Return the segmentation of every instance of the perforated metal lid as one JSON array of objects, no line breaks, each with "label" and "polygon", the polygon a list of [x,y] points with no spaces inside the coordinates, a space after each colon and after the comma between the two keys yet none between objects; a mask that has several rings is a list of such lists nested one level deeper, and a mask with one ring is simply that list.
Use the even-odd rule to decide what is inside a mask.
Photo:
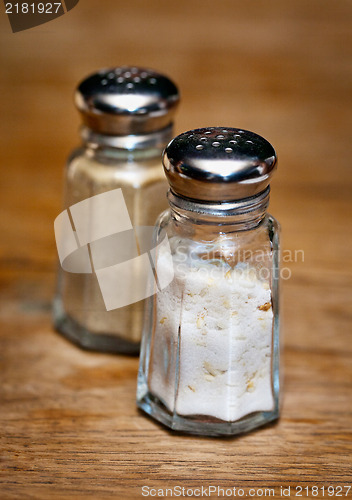
[{"label": "perforated metal lid", "polygon": [[253,196],[265,190],[276,167],[277,157],[274,149],[269,142],[262,137],[252,132],[234,128],[222,127],[210,127],[197,129],[186,132],[176,137],[169,143],[164,152],[163,159],[164,169],[172,190],[177,195],[199,201],[215,201],[219,202],[242,199]]},{"label": "perforated metal lid", "polygon": [[139,134],[151,132],[163,129],[172,122],[179,99],[179,93],[175,84],[168,77],[149,69],[123,66],[111,69],[105,69],[89,76],[79,84],[75,94],[75,104],[81,113],[85,125],[96,132],[115,135]]}]

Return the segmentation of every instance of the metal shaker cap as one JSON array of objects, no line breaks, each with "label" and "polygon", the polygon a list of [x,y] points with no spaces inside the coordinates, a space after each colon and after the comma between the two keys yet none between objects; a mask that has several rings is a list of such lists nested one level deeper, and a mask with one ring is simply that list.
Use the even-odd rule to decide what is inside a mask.
[{"label": "metal shaker cap", "polygon": [[211,127],[192,130],[181,134],[172,140],[165,149],[163,156],[163,165],[172,191],[179,196],[199,201],[219,202],[243,199],[253,196],[265,190],[276,167],[277,157],[274,149],[269,142],[262,137],[252,132],[235,128],[221,127]]},{"label": "metal shaker cap", "polygon": [[116,135],[141,134],[160,130],[172,123],[175,112],[179,99],[179,93],[175,84],[167,77],[152,70],[134,67],[123,66],[116,68],[102,70],[89,76],[78,85],[75,95],[75,103],[81,114],[85,125],[97,133]]}]

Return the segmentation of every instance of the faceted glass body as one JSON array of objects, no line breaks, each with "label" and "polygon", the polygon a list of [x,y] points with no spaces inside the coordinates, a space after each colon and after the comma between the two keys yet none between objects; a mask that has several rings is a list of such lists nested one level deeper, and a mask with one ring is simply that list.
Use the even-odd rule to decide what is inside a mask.
[{"label": "faceted glass body", "polygon": [[250,430],[277,418],[279,413],[279,227],[275,219],[268,214],[258,223],[238,224],[234,216],[229,223],[225,217],[198,220],[195,214],[169,210],[161,215],[156,225],[154,247],[167,233],[171,254],[162,245],[156,255],[156,272],[159,279],[173,267],[174,277],[169,285],[148,299],[142,342],[137,397],[137,405],[148,414],[172,429],[202,435],[230,435]]},{"label": "faceted glass body", "polygon": [[[122,188],[123,195],[133,227],[144,226],[153,226],[160,211],[165,209],[167,205],[166,197],[167,185],[161,163],[161,147],[130,151],[112,147],[87,145],[73,152],[68,162],[66,173],[64,208],[68,208],[78,202],[113,189]],[[138,354],[143,320],[144,300],[107,312],[95,273],[83,274],[67,272],[59,267],[56,297],[54,301],[54,321],[56,329],[71,340],[88,349],[131,354]]]}]

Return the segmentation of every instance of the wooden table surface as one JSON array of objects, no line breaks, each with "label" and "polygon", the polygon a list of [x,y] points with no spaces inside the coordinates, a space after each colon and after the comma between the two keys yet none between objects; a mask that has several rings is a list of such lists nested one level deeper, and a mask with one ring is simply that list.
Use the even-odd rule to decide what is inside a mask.
[{"label": "wooden table surface", "polygon": [[[352,3],[347,0],[223,0],[217,3],[206,0],[151,1],[83,0],[74,9],[55,21],[13,35],[3,9],[0,13],[1,73],[1,169],[0,274],[1,286],[0,499],[142,498],[142,486],[164,488],[178,485],[190,488],[210,485],[242,488],[249,496],[249,488],[274,488],[278,498],[281,486],[290,487],[293,498],[296,486],[335,486],[352,485],[351,468],[352,434],[351,260],[352,170],[351,163]],[[165,72],[178,82],[183,94],[175,132],[206,125],[235,126],[259,132],[271,141],[279,153],[279,170],[273,182],[270,210],[283,224],[283,250],[302,250],[296,262],[283,263],[292,277],[284,281],[283,322],[285,337],[285,384],[282,417],[277,424],[234,439],[199,438],[172,434],[138,412],[134,403],[138,359],[83,352],[52,331],[51,304],[54,289],[56,258],[53,223],[61,208],[62,170],[67,155],[77,142],[78,117],[72,102],[72,92],[79,79],[97,68],[125,64],[145,65]],[[305,490],[301,496],[316,498]]]}]

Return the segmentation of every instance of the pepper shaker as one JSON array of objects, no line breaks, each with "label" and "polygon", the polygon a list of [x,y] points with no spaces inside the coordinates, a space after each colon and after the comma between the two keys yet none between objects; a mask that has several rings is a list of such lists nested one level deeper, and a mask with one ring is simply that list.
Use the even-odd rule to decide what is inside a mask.
[{"label": "pepper shaker", "polygon": [[[198,129],[183,133],[171,141],[164,152],[163,164],[170,187],[168,198],[170,208],[161,215],[156,224],[154,246],[159,249],[155,256],[157,277],[161,279],[173,269],[174,277],[170,284],[150,298],[146,305],[146,318],[142,341],[137,396],[138,407],[171,429],[202,435],[231,435],[248,431],[277,418],[279,413],[279,224],[267,211],[269,200],[269,183],[277,162],[276,154],[270,143],[255,133],[234,128],[211,127]],[[170,246],[158,245],[166,235]]]},{"label": "pepper shaker", "polygon": [[[154,226],[157,215],[167,207],[166,197],[167,185],[161,163],[161,152],[172,137],[173,121],[179,98],[178,88],[169,78],[152,70],[125,66],[101,71],[89,76],[80,83],[75,94],[75,102],[84,123],[81,131],[82,145],[70,155],[66,171],[64,208],[73,215],[73,207],[78,207],[80,202],[113,190],[121,189],[123,202],[126,206],[131,225],[135,227]],[[112,310],[107,310],[95,272],[68,272],[61,268],[58,272],[57,290],[54,302],[54,325],[60,333],[83,348],[117,353],[138,354],[143,320],[143,300]],[[109,215],[105,207],[105,216]],[[133,287],[132,281],[128,286]]]}]

